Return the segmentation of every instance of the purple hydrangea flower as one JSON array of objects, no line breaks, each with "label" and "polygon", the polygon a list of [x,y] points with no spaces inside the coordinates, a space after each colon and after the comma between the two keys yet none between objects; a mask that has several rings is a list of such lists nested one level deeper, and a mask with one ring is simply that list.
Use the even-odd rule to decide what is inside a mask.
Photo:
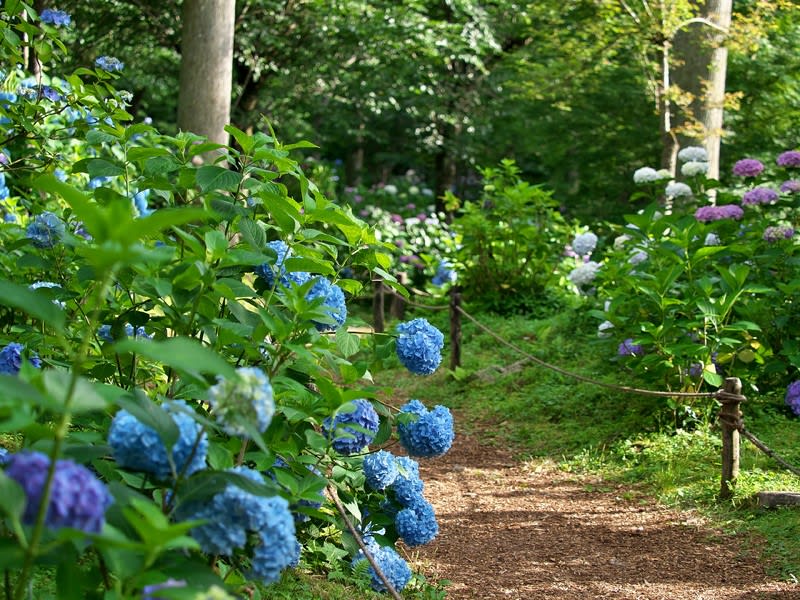
[{"label": "purple hydrangea flower", "polygon": [[737,205],[723,205],[719,206],[707,206],[699,207],[695,212],[695,217],[698,221],[707,222],[729,219],[741,219],[744,213],[741,207]]},{"label": "purple hydrangea flower", "polygon": [[757,187],[751,190],[750,190],[744,194],[741,201],[742,205],[749,205],[768,204],[777,200],[779,196],[778,192],[768,187]]},{"label": "purple hydrangea flower", "polygon": [[417,420],[409,422],[398,422],[397,429],[400,441],[410,456],[421,457],[436,457],[445,454],[450,448],[454,439],[453,417],[449,409],[440,405],[435,406],[431,412],[418,400],[412,399],[401,408],[399,412],[416,415]]},{"label": "purple hydrangea flower", "polygon": [[785,399],[785,403],[790,407],[794,414],[800,416],[800,380],[791,383],[786,390]]},{"label": "purple hydrangea flower", "polygon": [[396,353],[400,361],[410,372],[420,375],[429,375],[435,372],[442,360],[441,351],[444,344],[444,338],[442,333],[423,318],[418,318],[407,322],[399,324],[396,328],[398,335],[396,342]]},{"label": "purple hydrangea flower", "polygon": [[[0,374],[9,375],[17,375],[21,369],[22,363],[22,354],[24,350],[24,345],[13,342],[5,346],[0,352]],[[36,354],[32,353],[28,360],[30,364],[36,368],[41,368],[41,361]]]},{"label": "purple hydrangea flower", "polygon": [[776,162],[778,166],[789,168],[795,168],[800,167],[800,151],[792,150],[781,153],[777,158]]},{"label": "purple hydrangea flower", "polygon": [[765,229],[763,235],[763,239],[769,243],[773,243],[782,240],[792,239],[795,232],[792,226],[785,225],[778,226],[770,226]]},{"label": "purple hydrangea flower", "polygon": [[[45,520],[46,527],[53,529],[68,527],[91,533],[99,533],[103,527],[106,509],[114,502],[105,485],[88,469],[69,460],[57,460]],[[8,460],[5,470],[6,475],[20,484],[26,495],[26,504],[22,519],[25,524],[34,524],[39,511],[50,465],[50,457],[38,452],[22,452],[11,456]]]},{"label": "purple hydrangea flower", "polygon": [[783,182],[779,188],[781,192],[788,193],[795,193],[800,192],[800,180],[788,180]]},{"label": "purple hydrangea flower", "polygon": [[633,343],[633,338],[628,338],[619,344],[617,352],[618,356],[634,356],[643,354],[643,349],[642,345]]},{"label": "purple hydrangea flower", "polygon": [[372,441],[377,433],[379,426],[379,417],[371,402],[365,399],[357,399],[348,404],[354,408],[347,412],[347,407],[342,411],[338,412],[334,418],[326,418],[323,423],[323,431],[327,437],[333,437],[332,445],[335,451],[344,455],[349,455],[360,451]]},{"label": "purple hydrangea flower", "polygon": [[757,159],[746,158],[738,161],[734,164],[732,171],[734,175],[742,177],[755,177],[762,173],[764,169],[764,165]]},{"label": "purple hydrangea flower", "polygon": [[58,216],[51,212],[46,211],[35,216],[33,221],[27,226],[26,233],[27,236],[37,248],[52,248],[63,239],[66,232],[66,225]]},{"label": "purple hydrangea flower", "polygon": [[40,19],[42,23],[53,25],[57,27],[70,25],[71,21],[70,15],[64,11],[56,9],[45,8],[40,15]]}]

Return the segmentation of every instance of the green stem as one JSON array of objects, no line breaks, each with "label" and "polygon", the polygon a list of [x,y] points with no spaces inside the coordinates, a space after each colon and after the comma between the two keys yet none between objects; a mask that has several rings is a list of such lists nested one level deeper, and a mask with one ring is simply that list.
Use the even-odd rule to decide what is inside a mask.
[{"label": "green stem", "polygon": [[[45,528],[45,522],[51,497],[57,459],[60,454],[71,424],[71,405],[80,374],[92,337],[87,335],[83,337],[81,344],[73,357],[71,375],[64,399],[64,411],[56,429],[50,456],[50,463],[39,507],[29,543],[26,552],[20,576],[13,596],[14,600],[23,600],[26,588]],[[89,324],[91,329],[94,329],[102,302],[110,287],[116,268],[112,268],[106,276],[98,290]]]}]

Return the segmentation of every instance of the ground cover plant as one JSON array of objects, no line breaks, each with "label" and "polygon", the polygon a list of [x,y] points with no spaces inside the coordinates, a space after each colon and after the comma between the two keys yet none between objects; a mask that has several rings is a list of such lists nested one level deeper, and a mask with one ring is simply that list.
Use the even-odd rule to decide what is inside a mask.
[{"label": "ground cover plant", "polygon": [[[433,508],[425,499],[416,461],[445,454],[454,438],[450,411],[417,400],[394,406],[377,376],[383,359],[394,354],[418,377],[434,373],[441,362],[442,334],[423,319],[409,321],[383,336],[359,336],[346,330],[347,298],[360,292],[361,282],[344,277],[345,270],[373,272],[392,284],[387,247],[352,213],[329,201],[307,177],[291,153],[309,144],[283,145],[269,129],[250,135],[229,126],[236,147],[210,143],[193,134],[162,135],[147,123],[131,123],[127,95],[114,86],[125,64],[113,57],[98,56],[93,67],[62,73],[60,30],[71,22],[64,11],[37,12],[22,3],[12,3],[3,10],[2,64],[19,66],[3,73],[0,136],[4,222],[2,228],[0,348],[0,512],[0,565],[4,598],[186,598],[271,597],[268,587],[298,564],[329,567],[332,576],[378,591],[408,588],[409,595],[436,596],[436,586],[415,575],[393,544],[402,539],[409,548],[430,542],[439,531]],[[396,436],[407,455],[372,453]],[[314,589],[313,579],[289,575],[285,589]],[[23,70],[34,50],[42,64],[37,77]]]}]

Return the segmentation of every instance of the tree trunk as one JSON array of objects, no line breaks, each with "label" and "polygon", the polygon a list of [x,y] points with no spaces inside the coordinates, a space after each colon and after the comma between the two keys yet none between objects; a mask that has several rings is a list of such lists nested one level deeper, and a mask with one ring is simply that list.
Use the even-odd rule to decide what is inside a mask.
[{"label": "tree trunk", "polygon": [[731,23],[732,0],[706,0],[698,6],[698,16],[704,20],[690,23],[674,36],[675,64],[673,80],[687,96],[682,104],[680,117],[673,124],[679,137],[679,145],[703,144],[708,152],[709,160],[708,178],[718,179],[719,173],[719,159],[725,89],[727,50],[724,45],[726,32]]},{"label": "tree trunk", "polygon": [[[180,85],[178,107],[178,125],[180,129],[206,136],[211,141],[227,145],[228,135],[224,128],[229,122],[231,105],[235,0],[185,0],[183,5]],[[211,153],[203,158],[212,161],[215,155]]]}]

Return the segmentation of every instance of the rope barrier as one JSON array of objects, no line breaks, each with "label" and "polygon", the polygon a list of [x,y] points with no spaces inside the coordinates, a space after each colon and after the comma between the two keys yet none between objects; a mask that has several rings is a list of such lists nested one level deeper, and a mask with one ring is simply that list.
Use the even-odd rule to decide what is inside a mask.
[{"label": "rope barrier", "polygon": [[719,420],[727,424],[737,430],[740,434],[751,442],[755,446],[783,467],[799,477],[800,475],[800,468],[793,465],[757,437],[746,428],[741,417],[735,418],[726,418],[720,415]]},{"label": "rope barrier", "polygon": [[656,391],[602,382],[573,372],[551,364],[532,355],[498,335],[460,307],[455,308],[480,329],[498,341],[519,353],[538,365],[574,379],[622,392],[662,397],[716,398],[720,396],[721,390],[713,392],[678,392]]},{"label": "rope barrier", "polygon": [[401,299],[410,306],[416,308],[435,311],[448,310],[450,306],[434,305],[430,305],[418,303],[412,301],[406,298],[391,288],[386,288],[385,292],[393,296],[397,297]]}]

